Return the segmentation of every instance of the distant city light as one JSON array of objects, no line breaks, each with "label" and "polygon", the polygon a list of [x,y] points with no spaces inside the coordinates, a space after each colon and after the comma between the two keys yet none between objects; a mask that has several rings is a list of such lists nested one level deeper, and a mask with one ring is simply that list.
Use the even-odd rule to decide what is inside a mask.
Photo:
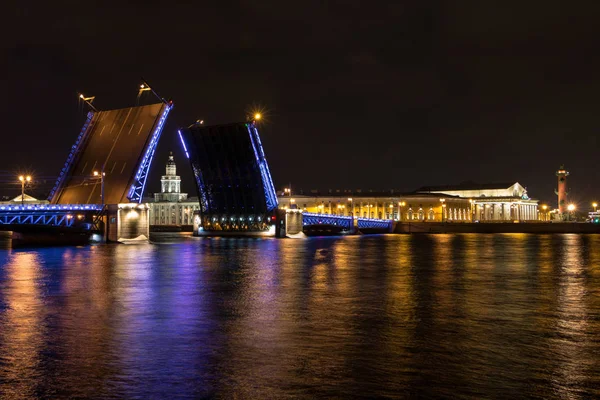
[{"label": "distant city light", "polygon": [[571,212],[575,210],[575,208],[576,208],[574,204],[569,204],[567,208],[569,212],[570,210]]},{"label": "distant city light", "polygon": [[254,115],[254,119],[256,120],[260,120],[262,116],[260,113],[255,113]]}]

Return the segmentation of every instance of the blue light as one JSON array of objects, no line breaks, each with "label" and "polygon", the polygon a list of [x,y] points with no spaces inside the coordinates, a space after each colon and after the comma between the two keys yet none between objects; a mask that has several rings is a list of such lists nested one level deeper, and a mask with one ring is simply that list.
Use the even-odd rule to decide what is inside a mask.
[{"label": "blue light", "polygon": [[189,156],[187,148],[184,141],[180,130],[178,130],[178,133],[182,144],[186,155],[189,160]]},{"label": "blue light", "polygon": [[162,114],[154,131],[141,163],[135,176],[134,182],[131,187],[128,194],[128,199],[133,202],[141,203],[145,186],[151,163],[165,122],[169,111],[173,108],[173,104],[166,104]]}]

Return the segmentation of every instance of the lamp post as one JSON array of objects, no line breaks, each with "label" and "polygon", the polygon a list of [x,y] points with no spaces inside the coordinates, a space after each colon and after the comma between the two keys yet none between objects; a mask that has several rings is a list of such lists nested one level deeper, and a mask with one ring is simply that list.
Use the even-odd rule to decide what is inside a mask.
[{"label": "lamp post", "polygon": [[353,198],[348,198],[349,203],[350,201],[351,207],[351,216],[354,217],[354,211]]},{"label": "lamp post", "polygon": [[104,205],[104,198],[105,200],[104,193],[104,176],[105,178],[104,165],[101,171],[102,172],[94,171],[93,172],[93,176],[100,179],[101,183],[101,204]]},{"label": "lamp post", "polygon": [[398,204],[398,220],[401,221],[402,219],[402,207],[406,205],[406,203],[402,201],[399,201]]},{"label": "lamp post", "polygon": [[543,214],[543,220],[546,221],[548,220],[548,216],[547,211],[548,206],[546,205],[542,205],[541,208],[542,206]]},{"label": "lamp post", "polygon": [[567,209],[569,212],[568,217],[570,221],[575,209],[576,208],[574,204],[573,205],[572,203],[568,205]]},{"label": "lamp post", "polygon": [[474,203],[473,199],[469,199],[470,207],[470,221],[473,222],[474,218]]},{"label": "lamp post", "polygon": [[598,212],[597,211],[597,207],[598,205],[595,201],[592,205],[594,209],[594,213]]},{"label": "lamp post", "polygon": [[446,207],[445,203],[445,199],[440,199],[441,205],[441,221],[443,224],[444,220],[444,208]]},{"label": "lamp post", "polygon": [[22,208],[24,205],[24,188],[26,183],[30,183],[32,178],[31,177],[30,175],[25,176],[21,175],[19,176],[19,180],[21,183],[22,189],[21,198]]}]

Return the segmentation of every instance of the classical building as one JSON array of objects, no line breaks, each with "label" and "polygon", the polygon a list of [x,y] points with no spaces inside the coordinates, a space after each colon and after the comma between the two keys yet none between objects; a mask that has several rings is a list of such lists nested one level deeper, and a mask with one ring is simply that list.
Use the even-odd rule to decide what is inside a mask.
[{"label": "classical building", "polygon": [[187,200],[187,193],[181,193],[181,178],[177,174],[176,169],[176,165],[174,161],[174,157],[171,152],[167,161],[165,174],[161,178],[161,193],[155,193],[154,196],[156,202],[181,202]]},{"label": "classical building", "polygon": [[493,184],[480,184],[469,182],[457,185],[420,187],[416,192],[422,194],[444,194],[458,197],[469,200],[472,205],[474,221],[534,221],[539,219],[538,214],[538,201],[529,197],[525,188],[517,182],[512,182]]},{"label": "classical building", "polygon": [[173,225],[177,226],[186,225],[193,225],[193,215],[194,211],[199,210],[199,202],[197,198],[188,198],[186,193],[181,193],[181,178],[177,175],[176,166],[173,155],[171,153],[166,164],[166,169],[165,174],[161,178],[161,193],[154,193],[154,201],[149,200],[150,210],[150,225]]},{"label": "classical building", "polygon": [[411,193],[379,192],[381,193],[348,191],[323,194],[312,192],[308,195],[291,193],[288,189],[278,193],[279,208],[301,209],[307,212],[379,219],[392,219],[398,221],[476,222],[481,221],[529,221],[538,220],[538,201],[528,197],[526,189],[517,182],[511,183],[489,184],[466,183],[452,186],[423,187]]},{"label": "classical building", "polygon": [[278,197],[279,207],[284,209],[291,208],[301,209],[308,212],[334,215],[353,216],[364,218],[383,219],[393,219],[399,221],[423,221],[466,222],[471,221],[471,204],[468,199],[444,194],[428,194],[412,193],[408,194],[392,193],[360,193],[324,194],[312,193],[308,195],[298,195],[285,191]]}]

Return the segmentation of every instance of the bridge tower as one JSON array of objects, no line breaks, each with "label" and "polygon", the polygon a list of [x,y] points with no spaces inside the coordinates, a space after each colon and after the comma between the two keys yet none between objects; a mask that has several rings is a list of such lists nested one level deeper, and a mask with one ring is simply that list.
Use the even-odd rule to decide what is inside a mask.
[{"label": "bridge tower", "polygon": [[558,183],[556,193],[558,197],[558,207],[560,214],[564,214],[567,210],[567,198],[568,194],[567,189],[567,181],[566,177],[570,174],[564,167],[562,164],[556,172],[556,176],[558,177]]}]

